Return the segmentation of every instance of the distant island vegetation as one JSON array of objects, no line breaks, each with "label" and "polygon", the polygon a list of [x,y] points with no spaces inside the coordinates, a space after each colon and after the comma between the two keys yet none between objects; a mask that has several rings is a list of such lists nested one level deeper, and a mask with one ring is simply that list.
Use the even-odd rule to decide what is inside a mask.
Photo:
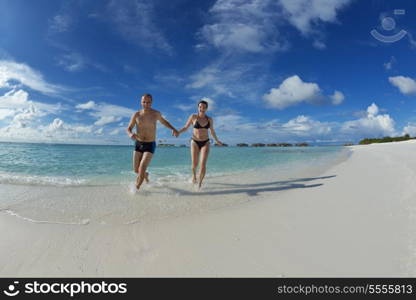
[{"label": "distant island vegetation", "polygon": [[375,143],[386,143],[391,142],[404,141],[412,139],[416,139],[415,137],[410,137],[409,134],[405,134],[404,136],[396,137],[391,137],[387,136],[382,138],[366,138],[359,141],[359,145],[365,145]]}]

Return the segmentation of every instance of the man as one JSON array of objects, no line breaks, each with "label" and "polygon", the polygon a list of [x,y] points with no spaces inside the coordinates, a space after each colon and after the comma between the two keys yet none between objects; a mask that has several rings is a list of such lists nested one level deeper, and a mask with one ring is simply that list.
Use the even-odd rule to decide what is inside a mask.
[{"label": "man", "polygon": [[[139,189],[144,179],[148,182],[148,174],[146,170],[153,156],[156,146],[156,123],[158,121],[168,128],[173,130],[172,134],[177,137],[178,131],[167,121],[163,118],[160,112],[151,108],[152,102],[152,96],[149,94],[144,94],[141,99],[142,109],[136,112],[132,117],[127,128],[127,132],[130,138],[135,141],[135,150],[133,154],[133,169],[138,176],[136,180],[136,188]],[[133,133],[132,131],[135,126],[137,126],[137,133]]]}]

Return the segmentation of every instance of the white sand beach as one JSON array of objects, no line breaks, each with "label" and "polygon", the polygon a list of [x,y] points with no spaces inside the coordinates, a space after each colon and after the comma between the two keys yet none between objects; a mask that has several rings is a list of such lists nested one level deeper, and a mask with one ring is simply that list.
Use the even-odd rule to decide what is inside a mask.
[{"label": "white sand beach", "polygon": [[[326,170],[317,170],[296,178],[248,178],[210,182],[201,193],[185,192],[183,187],[177,187],[177,194],[184,197],[172,198],[176,210],[167,217],[158,211],[158,205],[145,206],[139,197],[148,197],[147,193],[122,197],[119,191],[92,187],[81,195],[70,188],[49,188],[1,184],[0,198],[13,200],[2,204],[0,215],[0,276],[20,277],[29,276],[86,277],[90,276],[129,277],[172,276],[176,277],[211,276],[229,277],[234,276],[301,276],[305,277],[328,276],[414,276],[416,272],[416,154],[416,140],[411,141],[350,147],[352,155]],[[31,215],[31,206],[56,211],[53,215],[57,219],[42,219],[42,214]],[[10,205],[20,208],[15,199],[23,202],[30,198],[36,198],[37,202],[21,207],[19,217],[10,213]],[[80,199],[91,198],[91,193],[101,193],[107,197],[91,201],[88,205],[80,206]],[[103,206],[114,202],[116,213],[112,216],[102,216]],[[153,218],[133,219],[135,209],[153,213]],[[67,199],[66,205],[50,206],[48,200],[55,197]],[[64,219],[66,209],[70,209],[79,209],[76,219]],[[200,203],[187,213],[187,206],[194,201]]]}]

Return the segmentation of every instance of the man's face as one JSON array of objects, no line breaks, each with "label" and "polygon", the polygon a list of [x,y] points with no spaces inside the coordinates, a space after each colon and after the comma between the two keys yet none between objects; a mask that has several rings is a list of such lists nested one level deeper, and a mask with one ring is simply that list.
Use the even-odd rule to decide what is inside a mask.
[{"label": "man's face", "polygon": [[148,96],[143,96],[141,100],[141,104],[144,109],[148,109],[151,108],[152,100],[152,98]]}]

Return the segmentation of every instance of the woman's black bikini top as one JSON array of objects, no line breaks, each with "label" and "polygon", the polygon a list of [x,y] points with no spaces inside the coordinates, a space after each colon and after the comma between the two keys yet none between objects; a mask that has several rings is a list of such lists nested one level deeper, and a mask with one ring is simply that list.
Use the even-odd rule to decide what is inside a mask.
[{"label": "woman's black bikini top", "polygon": [[196,122],[195,122],[193,127],[196,129],[202,129],[200,128],[209,129],[210,127],[210,123],[208,117],[207,118],[208,123],[204,126],[201,126],[198,121],[197,119]]}]

